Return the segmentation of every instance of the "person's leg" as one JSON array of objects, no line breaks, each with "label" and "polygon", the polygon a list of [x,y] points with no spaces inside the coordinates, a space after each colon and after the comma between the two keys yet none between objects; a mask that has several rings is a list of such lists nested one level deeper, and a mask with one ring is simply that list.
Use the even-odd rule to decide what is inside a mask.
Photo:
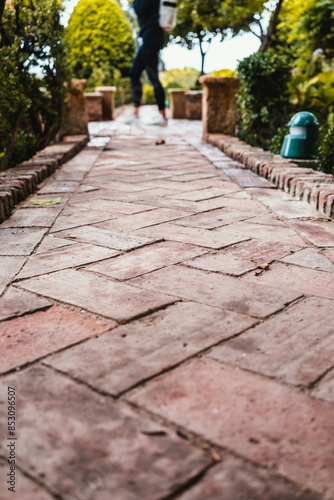
[{"label": "person's leg", "polygon": [[165,95],[164,90],[159,79],[158,72],[158,66],[159,60],[158,56],[159,52],[163,45],[163,34],[151,32],[149,38],[144,37],[142,49],[143,49],[142,53],[145,69],[152,84],[153,85],[155,98],[160,112],[163,117],[166,118],[165,113]]},{"label": "person's leg", "polygon": [[130,73],[132,92],[132,96],[134,107],[134,114],[138,116],[139,108],[141,104],[143,91],[142,90],[141,75],[145,68],[144,58],[143,57],[143,48],[141,47],[138,52],[134,60]]}]

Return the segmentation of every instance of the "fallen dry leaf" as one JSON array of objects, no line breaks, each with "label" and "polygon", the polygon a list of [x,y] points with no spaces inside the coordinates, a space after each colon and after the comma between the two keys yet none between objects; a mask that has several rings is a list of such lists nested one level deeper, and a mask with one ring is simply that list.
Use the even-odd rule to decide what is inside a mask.
[{"label": "fallen dry leaf", "polygon": [[156,145],[160,145],[165,144],[165,140],[163,139],[159,139],[161,140],[157,140],[155,143]]},{"label": "fallen dry leaf", "polygon": [[61,198],[54,198],[56,199],[39,200],[37,199],[33,200],[29,200],[33,203],[39,205],[47,206],[49,205],[53,205],[57,204],[61,202]]}]

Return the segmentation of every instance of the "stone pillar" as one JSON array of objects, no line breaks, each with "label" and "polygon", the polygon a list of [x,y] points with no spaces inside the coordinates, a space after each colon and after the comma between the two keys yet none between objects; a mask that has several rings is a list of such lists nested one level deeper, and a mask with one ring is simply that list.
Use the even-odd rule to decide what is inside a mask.
[{"label": "stone pillar", "polygon": [[98,92],[87,92],[89,93],[85,93],[85,98],[86,108],[88,116],[88,120],[89,122],[94,121],[103,121],[102,102],[103,97],[102,93]]},{"label": "stone pillar", "polygon": [[223,134],[232,136],[236,136],[237,130],[238,116],[236,98],[239,85],[239,79],[234,77],[214,77],[202,76],[199,81],[203,86],[204,93],[203,98],[203,127],[204,125],[203,136],[205,140],[207,134]]},{"label": "stone pillar", "polygon": [[202,120],[202,107],[203,91],[190,91],[190,90],[185,93],[186,107],[186,118],[189,120]]},{"label": "stone pillar", "polygon": [[61,127],[58,133],[58,137],[60,138],[64,136],[83,135],[88,135],[88,117],[85,105],[85,101],[84,92],[87,84],[87,80],[74,80],[68,84],[67,91],[67,96],[65,106],[64,114]]},{"label": "stone pillar", "polygon": [[97,87],[96,86],[95,91],[101,93],[103,97],[102,100],[102,106],[103,120],[113,120],[114,110],[114,92],[116,91],[116,87],[111,86],[107,86],[105,87]]},{"label": "stone pillar", "polygon": [[168,92],[170,95],[170,104],[171,118],[174,119],[185,119],[186,117],[185,102],[185,94],[186,90],[184,89],[169,89]]}]

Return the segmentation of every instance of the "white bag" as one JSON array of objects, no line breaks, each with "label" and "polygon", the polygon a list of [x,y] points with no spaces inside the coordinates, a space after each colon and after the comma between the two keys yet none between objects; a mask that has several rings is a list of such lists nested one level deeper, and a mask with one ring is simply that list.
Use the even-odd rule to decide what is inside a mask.
[{"label": "white bag", "polygon": [[169,31],[173,29],[176,25],[177,11],[177,0],[160,0],[159,20],[159,24],[165,31]]}]

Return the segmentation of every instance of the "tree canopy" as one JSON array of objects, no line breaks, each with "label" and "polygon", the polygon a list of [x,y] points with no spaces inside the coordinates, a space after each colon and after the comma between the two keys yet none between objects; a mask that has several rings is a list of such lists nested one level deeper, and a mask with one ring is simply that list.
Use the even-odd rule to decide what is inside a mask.
[{"label": "tree canopy", "polygon": [[218,35],[221,35],[223,40],[228,33],[235,35],[242,31],[251,31],[259,25],[262,12],[265,10],[266,0],[180,0],[178,7],[178,18],[176,28],[171,32],[170,41],[184,45],[191,49],[195,44],[199,45],[202,58],[202,73],[204,72],[205,44],[209,46],[213,38]]},{"label": "tree canopy", "polygon": [[117,69],[124,73],[129,69],[134,55],[134,41],[132,33],[132,27],[126,15],[116,0],[80,0],[73,12],[68,25],[68,36],[70,44],[69,60],[75,77],[89,79],[97,69],[102,68],[104,73],[109,74],[112,80],[113,69]]},{"label": "tree canopy", "polygon": [[6,167],[21,126],[30,131],[34,135],[39,147],[43,147],[53,138],[60,126],[65,92],[64,83],[67,77],[66,45],[64,41],[64,29],[60,22],[60,16],[62,9],[62,0],[14,0],[6,3],[1,0],[0,7],[0,77],[1,81],[0,92],[0,157],[2,156],[2,170]]}]

